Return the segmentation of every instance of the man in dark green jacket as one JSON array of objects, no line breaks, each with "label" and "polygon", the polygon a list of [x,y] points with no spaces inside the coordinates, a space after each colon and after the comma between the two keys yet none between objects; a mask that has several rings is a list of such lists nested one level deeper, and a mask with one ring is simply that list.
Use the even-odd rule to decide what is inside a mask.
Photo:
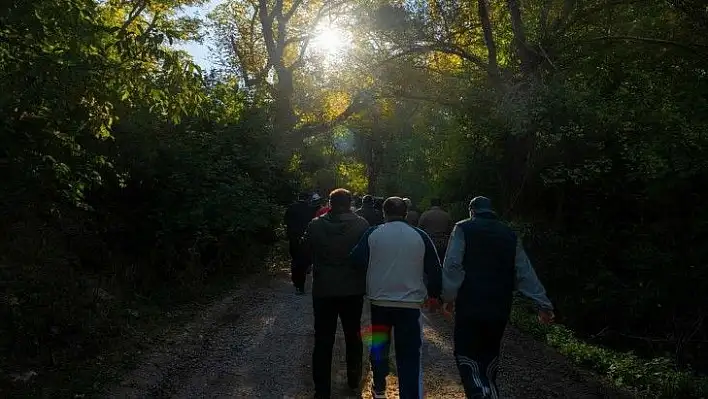
[{"label": "man in dark green jacket", "polygon": [[366,270],[354,266],[349,258],[349,254],[369,227],[368,222],[350,211],[351,195],[345,188],[332,191],[329,198],[331,209],[328,213],[313,220],[309,225],[303,237],[303,242],[312,255],[313,263],[313,286],[312,290],[314,315],[315,343],[313,354],[313,377],[317,398],[329,398],[332,355],[337,325],[337,318],[341,319],[346,345],[347,370],[349,387],[355,390],[359,387],[361,378],[363,347],[360,333],[363,299],[366,289]]}]

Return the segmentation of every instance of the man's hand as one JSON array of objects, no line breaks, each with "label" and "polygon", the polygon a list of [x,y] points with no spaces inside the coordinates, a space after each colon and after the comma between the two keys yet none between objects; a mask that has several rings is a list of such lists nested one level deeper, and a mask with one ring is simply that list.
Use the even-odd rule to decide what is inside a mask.
[{"label": "man's hand", "polygon": [[428,309],[431,312],[437,312],[441,307],[441,301],[435,298],[429,298],[424,302],[424,307]]},{"label": "man's hand", "polygon": [[442,311],[444,315],[448,318],[452,318],[454,314],[454,302],[445,302],[443,306]]},{"label": "man's hand", "polygon": [[551,310],[540,309],[538,312],[538,319],[541,324],[545,324],[546,325],[551,324],[554,322],[555,316],[554,312]]}]

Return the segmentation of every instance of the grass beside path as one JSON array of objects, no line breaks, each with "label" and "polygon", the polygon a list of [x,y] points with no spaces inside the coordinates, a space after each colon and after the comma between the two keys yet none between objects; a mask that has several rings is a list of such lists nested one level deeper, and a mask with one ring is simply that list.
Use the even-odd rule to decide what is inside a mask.
[{"label": "grass beside path", "polygon": [[[178,331],[211,303],[241,283],[247,278],[267,278],[285,262],[286,247],[281,241],[273,245],[255,246],[234,264],[225,266],[223,270],[203,280],[189,284],[174,282],[166,283],[164,289],[155,292],[149,297],[136,296],[121,302],[115,316],[106,320],[116,332],[110,340],[104,339],[96,355],[73,361],[58,364],[51,368],[36,369],[33,378],[23,381],[19,379],[0,381],[0,397],[5,397],[8,391],[15,397],[70,397],[79,398],[100,395],[104,387],[113,383],[128,370],[132,369],[143,355],[166,343],[171,334]],[[128,319],[117,316],[127,312],[132,316]],[[86,339],[99,339],[94,336]]]},{"label": "grass beside path", "polygon": [[512,312],[511,322],[518,328],[553,347],[574,363],[604,375],[617,386],[633,391],[642,398],[708,398],[708,377],[697,376],[687,371],[678,371],[670,360],[665,358],[643,359],[630,352],[618,352],[587,343],[577,338],[572,330],[560,324],[546,326],[538,323],[535,314],[526,303],[517,300]]}]

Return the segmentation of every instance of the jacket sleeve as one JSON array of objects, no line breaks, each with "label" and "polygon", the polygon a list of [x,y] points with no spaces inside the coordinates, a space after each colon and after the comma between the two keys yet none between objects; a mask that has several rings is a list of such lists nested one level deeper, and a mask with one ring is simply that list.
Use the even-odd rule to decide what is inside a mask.
[{"label": "jacket sleeve", "polygon": [[422,229],[416,229],[421,236],[425,244],[424,267],[424,272],[427,277],[426,283],[429,298],[439,298],[442,290],[442,274],[440,262],[435,246],[429,236]]},{"label": "jacket sleeve", "polygon": [[308,225],[305,231],[300,239],[300,242],[303,248],[308,254],[312,254],[312,234],[313,222],[311,221]]},{"label": "jacket sleeve", "polygon": [[544,287],[538,278],[532,265],[524,249],[520,239],[517,244],[515,264],[516,274],[516,289],[535,303],[538,308],[546,310],[553,310],[553,306],[547,295]]},{"label": "jacket sleeve", "polygon": [[287,229],[288,227],[289,229],[291,222],[291,215],[292,211],[291,207],[288,207],[284,213],[283,222]]},{"label": "jacket sleeve", "polygon": [[452,231],[448,244],[444,260],[442,276],[442,297],[446,302],[450,302],[454,301],[465,277],[465,272],[462,264],[465,248],[465,241],[464,232],[459,226],[455,226]]},{"label": "jacket sleeve", "polygon": [[364,233],[360,239],[358,243],[350,253],[349,256],[354,266],[364,268],[368,267],[370,250],[369,245],[369,237],[376,228],[375,226],[367,229]]},{"label": "jacket sleeve", "polygon": [[422,213],[418,220],[417,227],[423,230],[425,230],[427,222],[428,216],[427,211]]}]

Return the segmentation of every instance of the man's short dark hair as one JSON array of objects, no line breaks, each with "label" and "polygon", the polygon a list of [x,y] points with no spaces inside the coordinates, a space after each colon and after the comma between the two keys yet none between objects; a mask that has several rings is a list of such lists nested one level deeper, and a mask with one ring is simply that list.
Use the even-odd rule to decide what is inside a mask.
[{"label": "man's short dark hair", "polygon": [[383,206],[383,211],[386,217],[389,218],[394,217],[405,218],[407,213],[407,206],[403,199],[399,197],[390,197],[384,201]]},{"label": "man's short dark hair", "polygon": [[374,200],[372,196],[367,194],[368,195],[364,195],[364,196],[362,199],[362,203],[365,204],[373,204],[374,202]]},{"label": "man's short dark hair", "polygon": [[351,192],[343,188],[339,188],[332,191],[329,195],[329,199],[330,205],[333,211],[337,212],[341,212],[350,210],[351,202]]},{"label": "man's short dark hair", "polygon": [[432,198],[431,201],[431,206],[441,206],[441,200],[438,198]]}]

